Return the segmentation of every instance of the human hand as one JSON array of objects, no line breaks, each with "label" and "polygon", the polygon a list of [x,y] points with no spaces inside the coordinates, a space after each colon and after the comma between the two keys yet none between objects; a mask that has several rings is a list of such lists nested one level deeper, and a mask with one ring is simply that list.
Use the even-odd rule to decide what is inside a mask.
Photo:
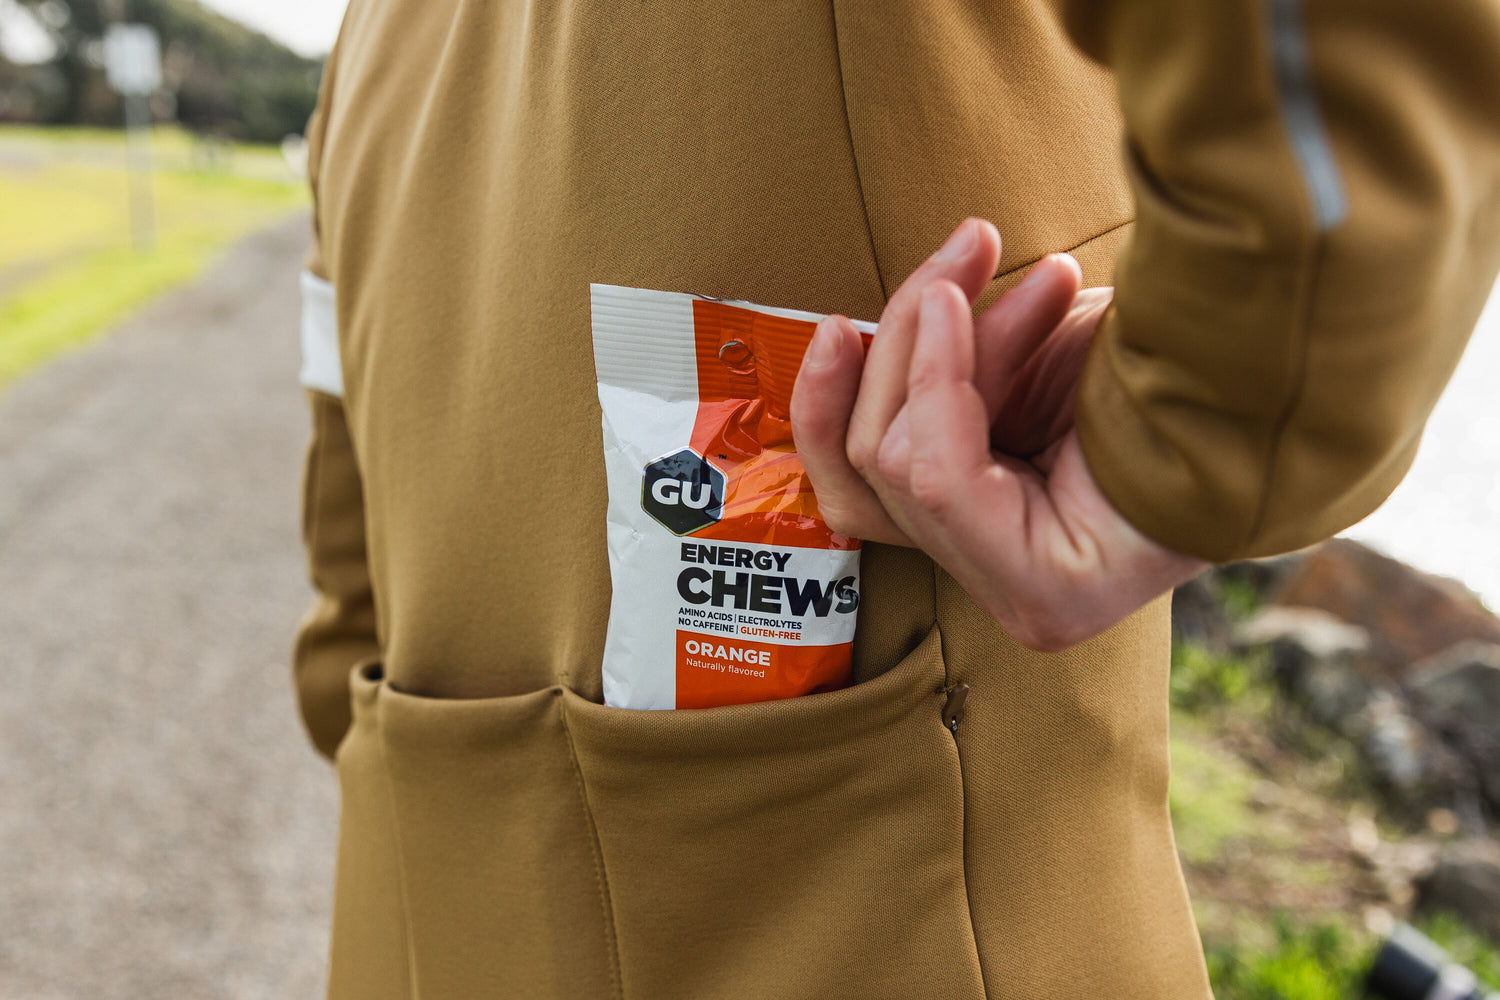
[{"label": "human hand", "polygon": [[1201,572],[1209,564],[1162,547],[1125,522],[1100,492],[1086,466],[1072,423],[1073,396],[1087,343],[1110,298],[1108,290],[1080,291],[1078,264],[1064,254],[1042,259],[1024,280],[975,321],[970,310],[999,262],[1000,239],[993,225],[972,218],[890,298],[867,358],[857,330],[842,316],[823,320],[809,348],[791,400],[794,435],[826,521],[839,532],[875,541],[921,546],[1018,640],[1034,650],[1058,651],[1101,632],[1161,593]]}]

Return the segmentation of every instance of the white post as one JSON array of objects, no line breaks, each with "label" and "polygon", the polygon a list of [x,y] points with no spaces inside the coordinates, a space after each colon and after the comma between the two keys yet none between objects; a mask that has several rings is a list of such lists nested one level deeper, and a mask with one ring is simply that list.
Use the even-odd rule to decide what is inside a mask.
[{"label": "white post", "polygon": [[130,179],[132,232],[136,250],[147,251],[154,247],[155,239],[154,202],[151,171],[151,115],[148,98],[140,95],[125,95],[124,99],[126,126],[128,171]]},{"label": "white post", "polygon": [[124,105],[133,241],[137,250],[150,250],[155,243],[155,224],[151,172],[151,116],[149,98],[161,85],[161,61],[159,37],[152,27],[139,24],[114,24],[108,28],[105,39],[106,74],[112,88],[122,95]]}]

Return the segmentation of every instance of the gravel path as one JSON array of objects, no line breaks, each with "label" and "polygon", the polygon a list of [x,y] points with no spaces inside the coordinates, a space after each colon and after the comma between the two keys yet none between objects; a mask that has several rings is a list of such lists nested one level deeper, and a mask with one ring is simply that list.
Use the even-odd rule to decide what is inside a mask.
[{"label": "gravel path", "polygon": [[105,339],[0,391],[0,996],[7,1000],[316,998],[322,994],[337,801],[332,770],[313,754],[297,722],[286,664],[292,630],[308,596],[297,535],[300,464],[307,423],[297,375],[297,272],[308,224],[302,218],[244,241],[197,286],[159,301]]}]

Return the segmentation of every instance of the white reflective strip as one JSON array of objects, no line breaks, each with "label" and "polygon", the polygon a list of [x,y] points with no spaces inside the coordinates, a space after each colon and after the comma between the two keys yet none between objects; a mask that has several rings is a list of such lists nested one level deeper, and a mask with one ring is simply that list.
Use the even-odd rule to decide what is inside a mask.
[{"label": "white reflective strip", "polygon": [[302,304],[301,337],[302,350],[301,385],[342,399],[344,389],[339,349],[334,285],[304,270],[301,276]]},{"label": "white reflective strip", "polygon": [[1324,232],[1338,226],[1347,215],[1347,203],[1341,178],[1319,110],[1315,94],[1309,47],[1303,28],[1301,0],[1267,0],[1274,73],[1282,118],[1289,135],[1293,152],[1307,187],[1318,229]]}]

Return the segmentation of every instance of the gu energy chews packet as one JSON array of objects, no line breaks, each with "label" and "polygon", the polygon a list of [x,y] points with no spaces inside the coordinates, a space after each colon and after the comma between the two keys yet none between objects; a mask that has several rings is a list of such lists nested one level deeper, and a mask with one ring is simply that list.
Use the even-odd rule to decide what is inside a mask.
[{"label": "gu energy chews packet", "polygon": [[858,540],[836,534],[821,520],[810,483],[794,449],[788,410],[792,387],[819,315],[658,291],[598,285],[591,287],[593,339],[608,480],[608,544],[613,594],[603,665],[605,704],[632,709],[698,708],[786,698],[848,685],[860,588]]}]

